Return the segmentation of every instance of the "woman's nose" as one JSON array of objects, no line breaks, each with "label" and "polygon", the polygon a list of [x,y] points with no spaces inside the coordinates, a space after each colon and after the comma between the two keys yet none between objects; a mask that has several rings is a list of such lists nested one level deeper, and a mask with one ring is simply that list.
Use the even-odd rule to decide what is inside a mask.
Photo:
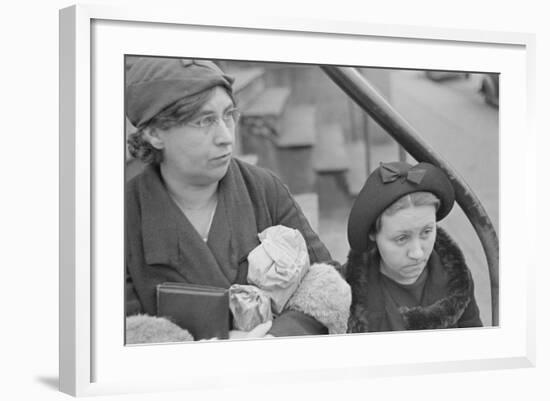
[{"label": "woman's nose", "polygon": [[226,125],[226,123],[221,119],[215,127],[216,131],[215,136],[215,144],[220,145],[232,144],[234,140],[234,128]]},{"label": "woman's nose", "polygon": [[421,242],[418,240],[413,240],[408,251],[408,254],[409,258],[416,260],[422,259],[424,255],[424,253]]}]

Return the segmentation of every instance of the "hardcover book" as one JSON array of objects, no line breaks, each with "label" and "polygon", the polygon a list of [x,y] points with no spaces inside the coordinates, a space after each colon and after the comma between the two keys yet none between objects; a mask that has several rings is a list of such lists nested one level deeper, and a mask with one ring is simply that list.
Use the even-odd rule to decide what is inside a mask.
[{"label": "hardcover book", "polygon": [[188,330],[193,336],[195,340],[216,338],[221,339],[227,339],[229,334],[229,325],[230,319],[228,290],[223,288],[193,284],[168,282],[157,285],[157,315],[166,317],[182,328]]}]

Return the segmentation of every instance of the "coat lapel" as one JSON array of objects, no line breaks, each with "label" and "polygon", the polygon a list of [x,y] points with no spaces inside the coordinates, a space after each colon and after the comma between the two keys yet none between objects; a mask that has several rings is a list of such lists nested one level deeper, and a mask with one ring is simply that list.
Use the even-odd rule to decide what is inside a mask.
[{"label": "coat lapel", "polygon": [[248,267],[247,256],[259,243],[256,218],[253,205],[246,185],[236,163],[232,161],[226,175],[220,182],[218,206],[208,239],[208,244],[230,283],[238,282],[244,284]]},{"label": "coat lapel", "polygon": [[143,239],[143,245],[145,260],[148,265],[165,264],[175,266],[179,263],[178,244],[178,226],[175,217],[175,210],[172,206],[172,202],[160,178],[158,169],[154,166],[150,165],[144,171],[139,190],[141,210],[141,216]]},{"label": "coat lapel", "polygon": [[144,173],[143,186],[141,192],[143,245],[146,263],[155,269],[155,265],[172,267],[182,276],[183,281],[199,284],[205,284],[223,287],[228,287],[231,283],[224,273],[210,249],[175,203],[170,197],[163,184],[158,167],[150,166]]},{"label": "coat lapel", "polygon": [[368,311],[369,331],[380,331],[385,320],[386,316],[386,307],[385,305],[383,291],[380,278],[379,261],[378,253],[371,252],[368,259],[371,266],[377,266],[377,268],[368,269],[368,283],[367,298],[369,307]]}]

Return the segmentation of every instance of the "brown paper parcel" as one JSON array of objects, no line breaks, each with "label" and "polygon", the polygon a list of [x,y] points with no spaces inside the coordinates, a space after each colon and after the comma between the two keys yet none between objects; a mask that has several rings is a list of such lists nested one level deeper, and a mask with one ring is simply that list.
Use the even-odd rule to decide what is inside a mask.
[{"label": "brown paper parcel", "polygon": [[249,331],[262,323],[272,320],[272,315],[270,303],[270,299],[257,287],[250,285],[244,285],[234,284],[229,289],[229,303],[230,309],[233,315],[233,325],[234,329],[245,331]]}]

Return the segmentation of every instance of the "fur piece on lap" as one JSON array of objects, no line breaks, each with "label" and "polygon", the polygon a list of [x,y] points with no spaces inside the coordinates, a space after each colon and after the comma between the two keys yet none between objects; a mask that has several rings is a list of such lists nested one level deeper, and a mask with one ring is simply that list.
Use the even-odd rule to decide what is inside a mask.
[{"label": "fur piece on lap", "polygon": [[332,265],[321,263],[317,263],[312,265],[302,280],[300,285],[289,301],[286,307],[288,309],[302,312],[314,318],[328,328],[330,334],[339,334],[346,333],[347,329],[347,324],[351,302],[351,290],[349,285]]},{"label": "fur piece on lap", "polygon": [[167,319],[160,317],[155,317],[147,315],[135,315],[126,318],[126,344],[156,343],[171,342],[193,341],[193,337],[188,331],[181,328]]}]

